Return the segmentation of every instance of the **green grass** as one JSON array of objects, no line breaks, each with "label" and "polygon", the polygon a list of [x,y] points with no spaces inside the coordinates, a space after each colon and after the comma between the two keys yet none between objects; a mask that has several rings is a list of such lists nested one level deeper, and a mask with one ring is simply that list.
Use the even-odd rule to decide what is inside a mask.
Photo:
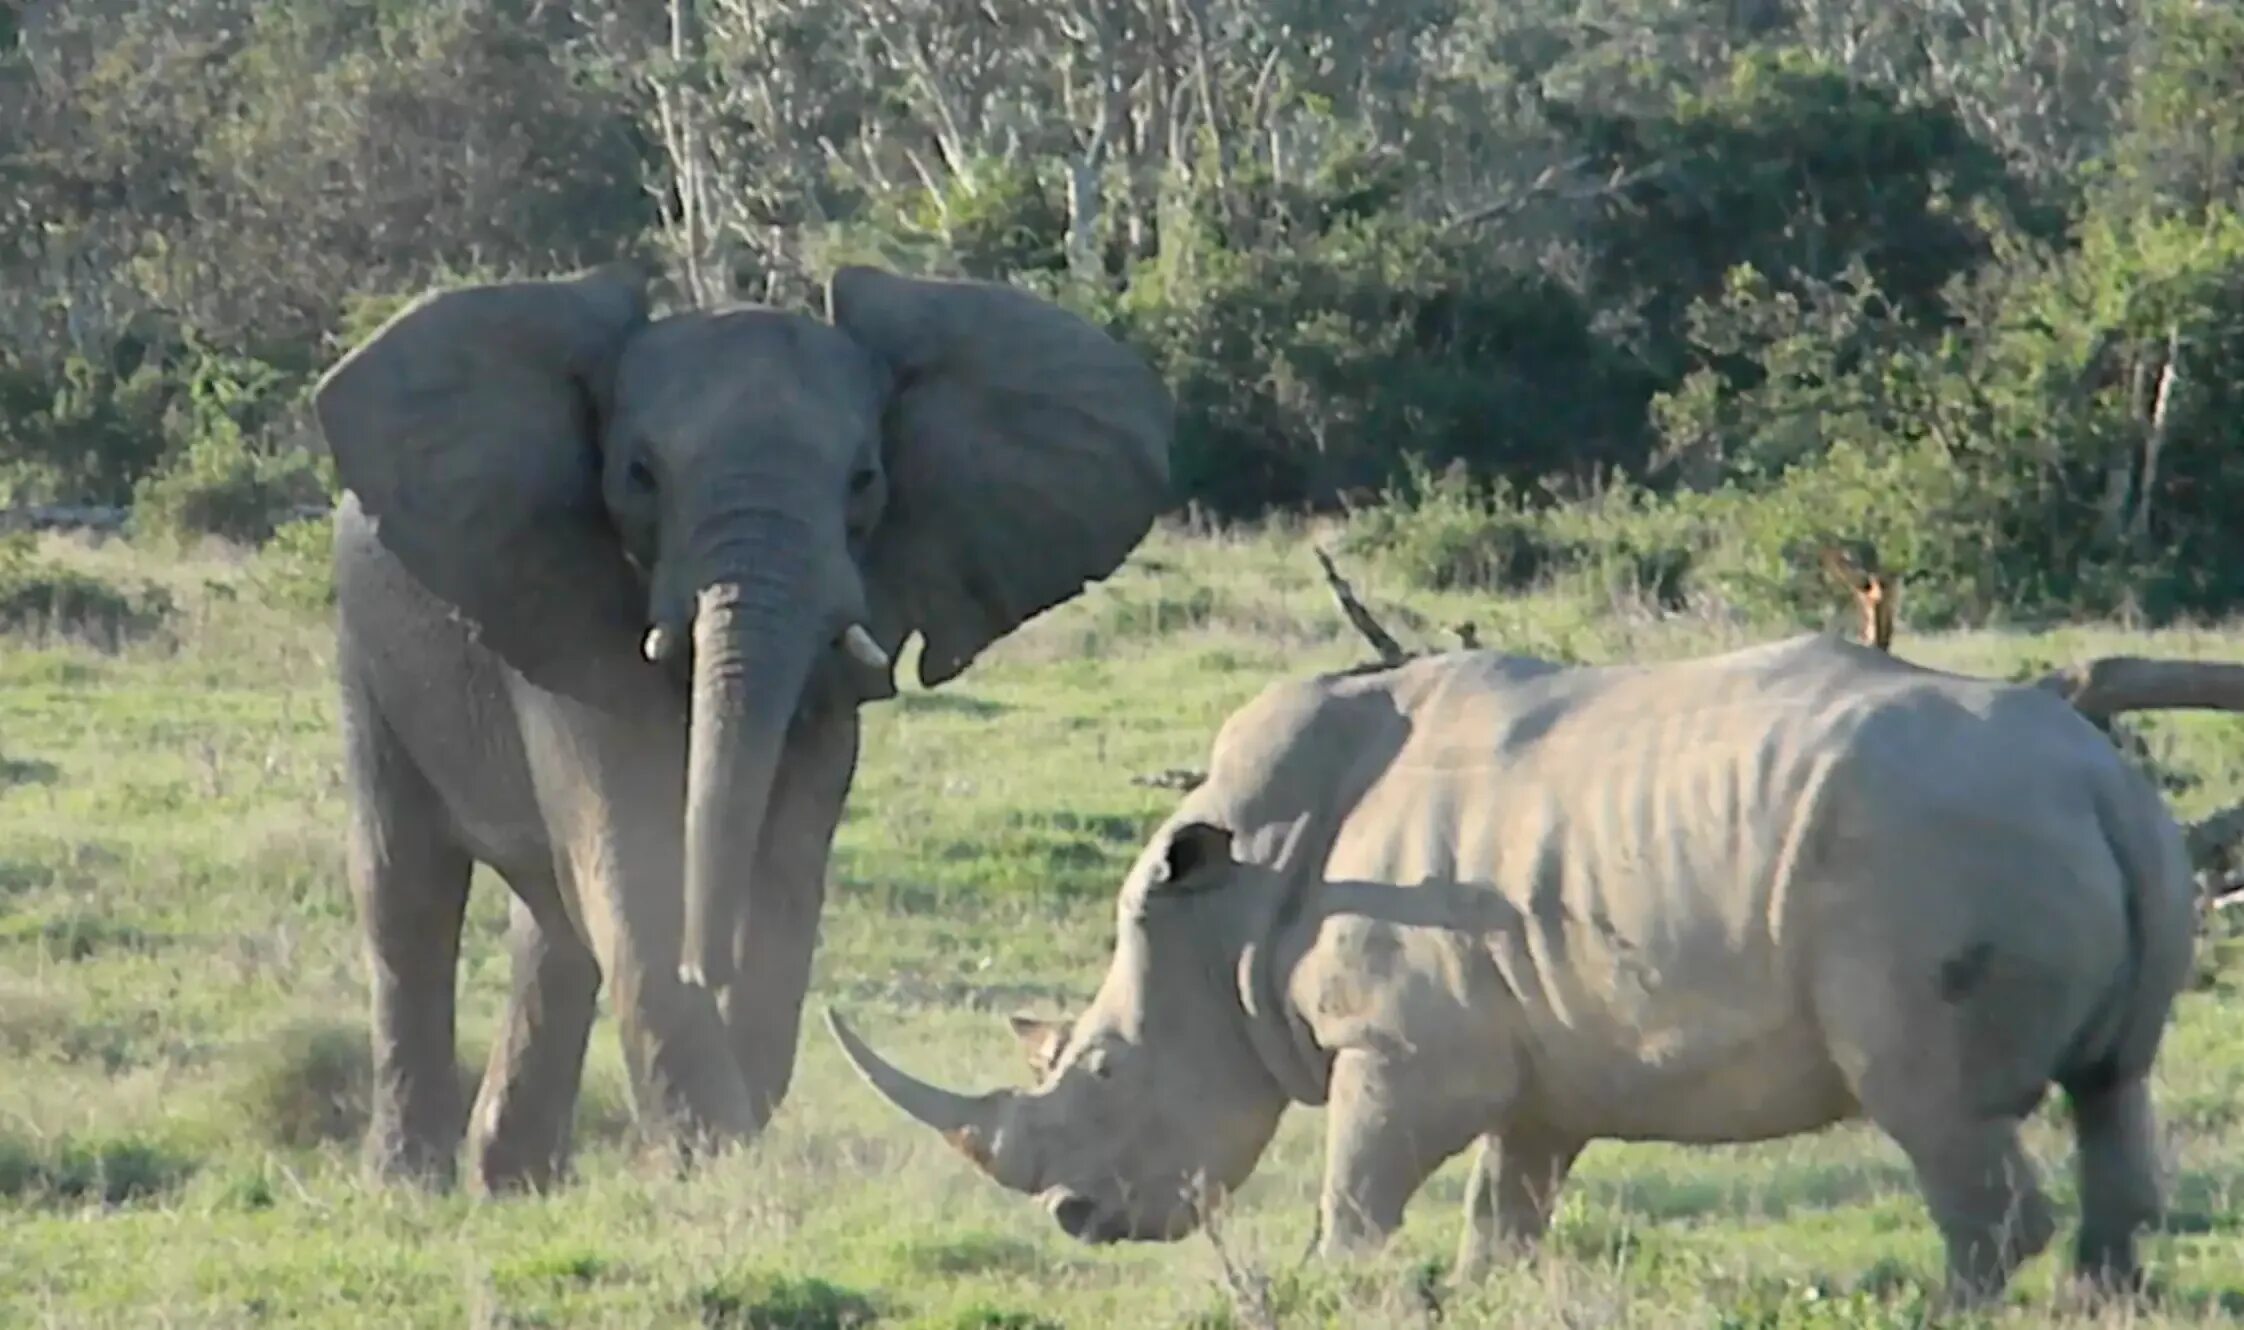
[{"label": "green grass", "polygon": [[[629,1129],[612,1024],[596,1031],[582,1124],[581,1181],[551,1198],[490,1203],[368,1185],[355,1156],[364,1112],[363,971],[340,870],[341,815],[329,635],[316,616],[264,602],[273,569],[215,552],[184,558],[47,540],[42,555],[92,574],[160,583],[175,605],[164,631],[92,642],[45,623],[0,640],[0,1326],[985,1326],[1430,1326],[1466,1326],[1901,1326],[1921,1323],[1938,1246],[1895,1149],[1861,1128],[1742,1149],[1596,1146],[1585,1159],[1544,1256],[1461,1292],[1439,1285],[1457,1230],[1462,1160],[1433,1179],[1390,1255],[1341,1271],[1299,1261],[1312,1230],[1322,1121],[1299,1110],[1219,1231],[1172,1246],[1084,1249],[873,1099],[810,1020],[797,1089],[754,1149],[683,1180],[643,1158]],[[1114,581],[1034,623],[941,693],[912,693],[869,711],[864,763],[840,840],[812,1004],[846,1003],[872,1036],[964,1084],[995,1085],[1017,1076],[1005,1012],[1063,1012],[1086,997],[1104,969],[1113,889],[1145,833],[1178,797],[1130,777],[1200,764],[1217,722],[1271,679],[1362,659],[1297,532],[1218,540],[1161,532]],[[2244,1001],[2226,972],[2184,1000],[2160,1075],[2175,1213],[2147,1246],[2161,1296],[2142,1310],[2073,1313],[2058,1305],[2058,1254],[2028,1267],[1999,1320],[2007,1324],[2198,1325],[2244,1313]],[[1447,642],[1447,625],[1473,619],[1486,643],[1586,660],[1677,655],[1777,631],[1550,596],[1476,600],[1411,592],[1379,568],[1349,567],[1350,578],[1408,643]],[[1904,655],[1995,675],[2113,650],[2244,658],[2244,630],[2133,634],[2112,626],[1918,637],[1903,630]],[[2185,815],[2244,796],[2244,720],[2172,714],[2139,724]],[[463,967],[463,1059],[473,1066],[502,996],[502,890],[479,883]],[[2072,1201],[2066,1136],[2049,1113],[2029,1133],[2061,1205]]]}]

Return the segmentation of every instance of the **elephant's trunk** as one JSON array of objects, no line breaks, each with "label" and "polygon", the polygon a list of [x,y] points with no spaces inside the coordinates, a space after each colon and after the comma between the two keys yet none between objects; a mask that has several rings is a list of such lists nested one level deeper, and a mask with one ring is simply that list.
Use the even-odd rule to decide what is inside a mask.
[{"label": "elephant's trunk", "polygon": [[685,813],[684,914],[679,974],[688,982],[719,990],[733,980],[735,938],[742,910],[753,911],[756,862],[768,804],[789,725],[817,653],[824,645],[808,604],[808,580],[762,562],[755,575],[714,581],[699,592],[693,628],[694,653]]}]

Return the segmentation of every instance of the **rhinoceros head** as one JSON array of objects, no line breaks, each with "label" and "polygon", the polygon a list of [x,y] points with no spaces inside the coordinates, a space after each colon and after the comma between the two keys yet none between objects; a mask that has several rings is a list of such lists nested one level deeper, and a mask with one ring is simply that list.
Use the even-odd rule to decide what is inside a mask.
[{"label": "rhinoceros head", "polygon": [[971,1161],[1008,1189],[1039,1197],[1060,1228],[1082,1241],[1174,1240],[1194,1231],[1206,1206],[1241,1184],[1252,1171],[1289,1101],[1248,1041],[1236,986],[1236,954],[1224,941],[1236,933],[1235,878],[1254,873],[1233,861],[1230,833],[1201,821],[1165,827],[1142,855],[1122,893],[1116,950],[1105,979],[1091,1005],[1071,1024],[1012,1017],[1038,1080],[1031,1088],[967,1095],[940,1088],[896,1068],[866,1046],[837,1012],[828,1011],[829,1028],[858,1071],[893,1105],[943,1136]]}]

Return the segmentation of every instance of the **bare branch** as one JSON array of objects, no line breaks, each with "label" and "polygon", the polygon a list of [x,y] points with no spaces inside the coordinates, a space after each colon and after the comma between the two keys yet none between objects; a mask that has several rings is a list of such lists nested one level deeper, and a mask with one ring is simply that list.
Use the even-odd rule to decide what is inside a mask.
[{"label": "bare branch", "polygon": [[1491,202],[1458,214],[1443,224],[1446,230],[1455,231],[1507,218],[1539,200],[1546,199],[1569,202],[1592,202],[1619,195],[1641,182],[1670,173],[1667,163],[1654,163],[1632,171],[1617,169],[1603,181],[1567,188],[1559,184],[1560,177],[1574,172],[1589,164],[1590,158],[1578,157],[1568,161],[1548,166],[1528,185]]},{"label": "bare branch", "polygon": [[2140,543],[2148,534],[2162,453],[2170,434],[2170,407],[2181,370],[2181,348],[2179,323],[2169,328],[2166,342],[2164,363],[2159,376],[2142,452],[2142,466],[2136,506],[2129,533],[2130,540]]},{"label": "bare branch", "polygon": [[1401,665],[1412,656],[1385,630],[1356,597],[1350,585],[1338,572],[1332,560],[1322,547],[1313,545],[1312,549],[1322,567],[1327,583],[1349,621],[1374,649],[1383,664],[1388,666]]}]

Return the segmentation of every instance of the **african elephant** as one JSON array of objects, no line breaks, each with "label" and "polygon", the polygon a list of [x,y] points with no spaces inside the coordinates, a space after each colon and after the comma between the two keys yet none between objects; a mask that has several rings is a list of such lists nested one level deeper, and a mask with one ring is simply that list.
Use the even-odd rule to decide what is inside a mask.
[{"label": "african elephant", "polygon": [[787,1090],[834,832],[858,761],[858,704],[894,695],[891,659],[916,631],[924,685],[953,679],[992,641],[1111,573],[1145,534],[1166,496],[1173,403],[1145,362],[1079,317],[1010,287],[843,268],[829,281],[826,319],[754,306],[651,317],[644,273],[617,264],[568,278],[474,286],[424,295],[337,363],[316,386],[314,411],[346,489],[334,531],[350,879],[370,952],[376,1089],[368,1150],[383,1173],[450,1185],[463,1124],[454,1065],[455,972],[464,901],[476,861],[510,886],[512,991],[468,1124],[475,1174],[488,1189],[546,1185],[564,1171],[583,1055],[602,984],[615,1006],[638,1119],[687,1156],[758,1132]]}]

